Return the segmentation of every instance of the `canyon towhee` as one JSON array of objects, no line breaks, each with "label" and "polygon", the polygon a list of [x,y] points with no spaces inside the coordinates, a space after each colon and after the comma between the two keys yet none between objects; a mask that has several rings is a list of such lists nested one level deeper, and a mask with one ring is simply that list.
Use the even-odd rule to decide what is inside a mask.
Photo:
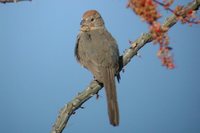
[{"label": "canyon towhee", "polygon": [[115,76],[119,77],[118,68],[119,70],[119,52],[117,44],[115,40],[112,36],[107,30],[104,24],[104,22],[100,14],[95,10],[89,10],[84,13],[82,19],[81,23],[81,27],[79,35],[78,34],[75,50],[75,55],[79,63],[92,72],[94,76],[95,80],[96,80],[104,85],[106,91],[108,111],[110,122],[113,126],[115,126],[119,125],[119,112],[118,108],[117,97],[115,81]]}]

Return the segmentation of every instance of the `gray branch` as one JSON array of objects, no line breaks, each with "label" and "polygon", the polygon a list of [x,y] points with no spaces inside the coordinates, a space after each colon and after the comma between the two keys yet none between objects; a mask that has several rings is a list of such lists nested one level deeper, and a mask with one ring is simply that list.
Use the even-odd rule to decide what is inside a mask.
[{"label": "gray branch", "polygon": [[[56,121],[52,128],[51,133],[61,133],[65,127],[71,115],[73,115],[77,109],[81,108],[81,105],[88,100],[93,96],[97,94],[99,90],[101,90],[103,87],[98,82],[94,81],[92,81],[87,88],[80,93],[71,101],[66,104],[60,111]],[[152,38],[151,33],[143,33],[137,40],[132,43],[131,47],[126,50],[124,54],[120,57],[120,63],[121,67],[120,72],[122,68],[128,64],[131,60],[144,45],[152,41]],[[187,13],[188,12],[192,10],[198,10],[198,9],[200,5],[200,0],[195,0],[187,5],[185,8],[184,12],[181,12],[183,13],[178,15],[182,15],[184,17]],[[165,20],[162,26],[170,28],[178,22],[176,15],[173,14]]]},{"label": "gray branch", "polygon": [[23,1],[33,1],[31,0],[0,0],[0,3],[5,3],[3,4],[8,3],[15,3]]}]

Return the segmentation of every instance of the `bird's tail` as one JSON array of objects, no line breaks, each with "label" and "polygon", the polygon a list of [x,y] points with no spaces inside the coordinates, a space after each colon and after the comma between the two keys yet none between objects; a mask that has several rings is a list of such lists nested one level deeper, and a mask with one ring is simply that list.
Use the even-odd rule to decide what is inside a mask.
[{"label": "bird's tail", "polygon": [[110,123],[114,126],[120,125],[119,124],[119,114],[117,98],[116,88],[115,81],[115,70],[111,68],[107,68],[105,69],[104,67],[103,76],[103,82],[105,89],[107,98],[108,114],[109,115]]}]

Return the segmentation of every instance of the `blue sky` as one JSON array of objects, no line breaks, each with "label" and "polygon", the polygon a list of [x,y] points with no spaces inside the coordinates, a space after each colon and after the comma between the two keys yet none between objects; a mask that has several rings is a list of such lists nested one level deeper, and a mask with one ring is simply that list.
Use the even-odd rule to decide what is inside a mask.
[{"label": "blue sky", "polygon": [[[0,131],[8,133],[48,133],[56,119],[59,110],[69,101],[86,87],[92,79],[91,73],[79,65],[76,61],[74,55],[74,48],[77,35],[79,31],[81,16],[86,10],[95,9],[99,11],[104,19],[107,28],[117,40],[121,54],[129,45],[128,40],[134,40],[149,29],[131,10],[126,8],[126,1],[114,0],[75,0],[71,1],[61,0],[34,0],[31,2],[22,2],[14,4],[0,4],[0,73]],[[108,120],[106,100],[104,90],[100,91],[100,98],[97,100],[93,98],[83,105],[85,109],[79,109],[74,116],[72,116],[66,128],[62,133],[76,133],[80,132],[87,133],[93,132],[98,133],[106,132],[119,133],[123,132],[130,133],[196,133],[200,132],[200,108],[199,104],[200,98],[200,62],[199,41],[200,29],[198,24],[192,26],[177,24],[169,31],[170,39],[170,44],[173,48],[176,67],[174,70],[168,70],[162,66],[156,55],[158,48],[156,45],[148,44],[139,51],[141,58],[135,57],[125,68],[125,73],[121,74],[122,79],[119,85],[117,83],[118,98],[120,110],[120,126],[115,128],[110,125]],[[182,5],[190,0],[181,0]]]}]

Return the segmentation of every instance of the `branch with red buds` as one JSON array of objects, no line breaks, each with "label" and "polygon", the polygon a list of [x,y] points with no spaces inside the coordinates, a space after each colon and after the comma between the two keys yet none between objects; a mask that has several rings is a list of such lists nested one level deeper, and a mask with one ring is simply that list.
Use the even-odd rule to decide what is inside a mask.
[{"label": "branch with red buds", "polygon": [[[127,7],[132,9],[135,14],[137,15],[144,21],[149,25],[149,31],[151,32],[154,44],[159,44],[159,50],[157,54],[162,63],[162,65],[169,69],[173,69],[175,66],[173,61],[173,57],[171,52],[172,48],[170,47],[169,46],[169,37],[167,33],[168,29],[168,27],[163,27],[159,21],[158,23],[158,19],[162,17],[162,15],[158,10],[158,6],[160,6],[169,11],[175,15],[177,20],[178,20],[183,24],[188,23],[189,25],[196,24],[200,24],[200,18],[197,17],[196,12],[195,10],[188,10],[182,6],[178,5],[174,10],[169,7],[173,4],[174,0],[129,0]],[[185,14],[185,15],[182,14],[186,13]]]}]

